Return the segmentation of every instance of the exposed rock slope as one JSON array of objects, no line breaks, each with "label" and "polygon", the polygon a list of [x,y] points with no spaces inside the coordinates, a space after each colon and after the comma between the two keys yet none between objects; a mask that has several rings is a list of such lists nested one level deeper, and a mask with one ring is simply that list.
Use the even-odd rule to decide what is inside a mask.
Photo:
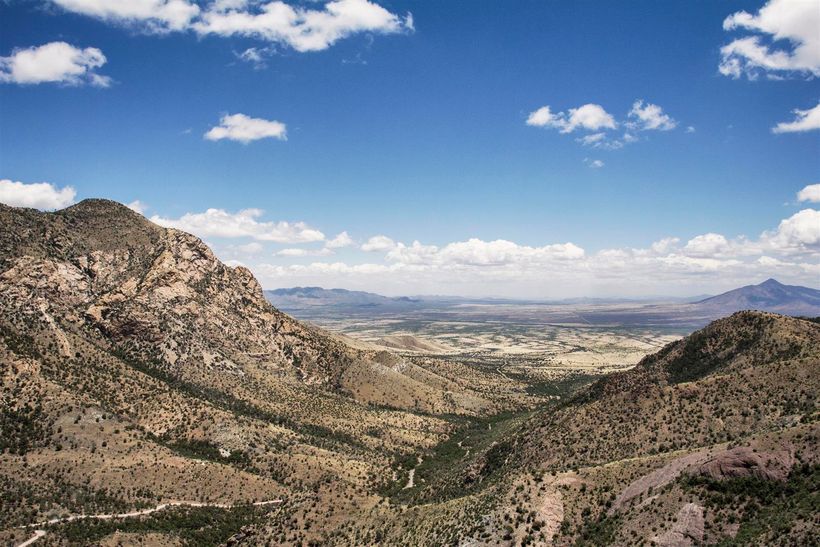
[{"label": "exposed rock slope", "polygon": [[293,375],[311,383],[333,384],[354,355],[343,345],[301,324],[269,305],[253,275],[243,267],[230,268],[221,263],[198,238],[177,230],[160,228],[119,204],[102,200],[88,200],[53,214],[1,207],[0,222],[4,227],[0,240],[0,296],[5,306],[20,308],[23,302],[35,316],[65,318],[78,327],[96,329],[115,344],[123,344],[144,359],[151,359],[186,375],[206,374],[215,369],[241,373],[242,366],[252,362],[279,374]]}]

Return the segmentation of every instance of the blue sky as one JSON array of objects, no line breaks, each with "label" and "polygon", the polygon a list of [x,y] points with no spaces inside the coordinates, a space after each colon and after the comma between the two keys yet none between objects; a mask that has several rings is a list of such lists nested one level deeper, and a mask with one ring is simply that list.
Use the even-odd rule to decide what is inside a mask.
[{"label": "blue sky", "polygon": [[[710,292],[771,276],[819,286],[820,220],[813,199],[798,200],[798,192],[819,182],[818,98],[820,5],[816,2],[376,2],[227,2],[222,7],[185,0],[134,0],[134,12],[119,12],[115,0],[23,0],[0,3],[0,178],[24,186],[9,187],[5,201],[19,205],[45,181],[56,191],[72,187],[72,198],[34,204],[46,208],[92,196],[139,203],[147,217],[200,234],[225,259],[249,265],[267,287],[307,283],[401,293],[499,294],[529,297],[635,293],[635,276],[646,276],[641,290],[667,294]],[[224,117],[239,114],[257,121],[256,141],[204,138]],[[18,54],[57,41],[77,49],[81,73],[63,74],[53,67],[66,52],[53,47],[24,66]],[[573,122],[570,110],[596,104],[609,118]],[[272,4],[297,16],[278,20],[251,20]],[[679,239],[644,262],[639,252],[666,238]],[[644,119],[629,114],[638,99],[659,108]],[[548,105],[551,115],[544,124],[527,123],[532,113]],[[710,234],[725,238],[705,251],[694,238]],[[341,231],[350,236],[348,245],[325,245]],[[263,210],[236,220],[232,215],[249,208]],[[229,215],[215,220],[205,215],[208,208]],[[798,121],[783,132],[772,132],[778,124]],[[579,140],[601,134],[597,147]],[[802,210],[810,210],[784,227],[780,226]],[[415,240],[424,250],[409,254]],[[630,255],[614,260],[613,249]],[[569,243],[583,251],[565,253]]]}]

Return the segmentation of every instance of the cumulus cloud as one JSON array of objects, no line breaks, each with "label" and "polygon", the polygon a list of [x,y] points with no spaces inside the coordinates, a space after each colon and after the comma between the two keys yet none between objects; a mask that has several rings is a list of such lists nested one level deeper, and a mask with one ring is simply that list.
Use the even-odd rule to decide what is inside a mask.
[{"label": "cumulus cloud", "polygon": [[368,252],[374,252],[387,251],[395,247],[395,242],[389,237],[382,235],[378,235],[370,238],[361,247],[362,250]]},{"label": "cumulus cloud", "polygon": [[51,0],[57,5],[68,11],[85,15],[111,22],[130,25],[144,25],[145,29],[156,32],[173,30],[177,31],[186,29],[194,18],[201,12],[197,4],[183,0]]},{"label": "cumulus cloud", "polygon": [[565,112],[553,113],[549,106],[544,106],[530,113],[526,121],[527,125],[539,127],[548,127],[557,128],[562,133],[570,133],[578,129],[584,129],[590,131],[596,131],[602,129],[613,129],[617,126],[614,117],[610,114],[600,105],[589,103],[576,108],[572,108]]},{"label": "cumulus cloud", "polygon": [[796,253],[810,251],[820,252],[820,211],[812,209],[804,209],[781,221],[777,229],[770,233],[764,233],[761,239],[765,247],[772,250],[787,253]]},{"label": "cumulus cloud", "polygon": [[127,204],[127,207],[139,214],[144,214],[147,209],[147,206],[139,200],[135,200]]},{"label": "cumulus cloud", "polygon": [[258,118],[253,118],[243,114],[224,115],[220,120],[220,124],[212,128],[203,135],[206,140],[216,141],[226,139],[246,144],[253,141],[268,138],[273,138],[281,140],[287,140],[286,125],[280,122]]},{"label": "cumulus cloud", "polygon": [[790,122],[782,122],[777,124],[772,130],[773,133],[782,133],[803,132],[820,129],[820,101],[817,106],[804,110],[796,109],[792,112],[795,114],[795,119]]},{"label": "cumulus cloud", "polygon": [[287,46],[299,52],[318,51],[326,49],[339,40],[356,33],[370,33],[389,34],[413,31],[412,15],[401,17],[368,0],[338,0],[326,3],[321,10],[290,6],[280,1],[243,4],[228,9],[212,9],[204,13],[191,27],[200,35],[239,36],[251,37]]},{"label": "cumulus cloud", "polygon": [[448,266],[460,265],[479,266],[497,266],[511,264],[534,263],[546,261],[578,259],[584,257],[584,250],[571,243],[549,245],[538,247],[521,245],[505,240],[484,241],[475,237],[466,241],[450,243],[440,248],[434,245],[424,245],[415,240],[410,246],[399,242],[386,254],[386,259],[391,262],[404,264]]},{"label": "cumulus cloud", "polygon": [[325,256],[333,254],[332,250],[328,248],[316,249],[292,248],[287,248],[278,251],[274,254],[277,256],[294,257],[319,256]]},{"label": "cumulus cloud", "polygon": [[[542,106],[528,115],[526,125],[536,127],[553,128],[564,134],[587,130],[588,134],[578,136],[575,140],[584,146],[608,150],[617,150],[640,139],[633,133],[652,130],[667,131],[677,128],[678,122],[664,112],[660,106],[639,99],[634,102],[625,119],[620,122],[600,105],[590,103],[577,108],[572,108],[565,112],[553,112],[550,106]],[[615,129],[622,125],[627,129],[620,138],[606,132]],[[603,165],[590,165],[599,168]]]},{"label": "cumulus cloud", "polygon": [[331,239],[326,242],[325,247],[332,249],[353,246],[355,243],[353,239],[348,235],[347,231],[343,231]]},{"label": "cumulus cloud", "polygon": [[488,242],[473,238],[467,241],[448,244],[439,253],[439,258],[445,262],[461,264],[482,265],[505,264],[529,261],[536,262],[547,260],[569,260],[582,258],[585,254],[583,249],[571,243],[554,244],[537,247],[521,245],[505,240],[496,240]]},{"label": "cumulus cloud", "polygon": [[636,100],[627,116],[632,119],[629,127],[640,130],[655,130],[666,131],[674,129],[678,123],[668,115],[664,113],[662,108],[657,105],[649,103],[644,104],[644,100]]},{"label": "cumulus cloud", "polygon": [[[407,33],[414,31],[412,14],[400,16],[369,0],[333,0],[319,7],[294,6],[278,0],[273,1],[215,0],[202,9],[199,3],[186,0],[51,0],[57,5],[68,11],[93,17],[109,22],[131,26],[149,32],[193,31],[201,36],[248,37],[287,47],[300,52],[317,51],[327,49],[341,39],[358,33],[381,34]],[[269,51],[264,48],[249,48],[239,55],[259,67],[264,64],[263,57]]]},{"label": "cumulus cloud", "polygon": [[[591,253],[570,242],[532,246],[501,239],[488,241],[475,238],[438,245],[417,241],[407,244],[385,238],[371,243],[383,253],[383,259],[362,264],[349,264],[342,262],[315,262],[308,264],[273,265],[263,264],[252,267],[264,283],[283,285],[331,285],[401,294],[429,293],[486,295],[493,294],[530,297],[547,294],[558,296],[586,294],[589,287],[606,287],[610,294],[645,294],[649,291],[665,294],[695,294],[709,291],[716,286],[734,287],[772,277],[799,284],[815,285],[820,275],[820,211],[805,209],[778,223],[774,229],[761,233],[757,238],[733,237],[711,232],[682,241],[676,237],[665,237],[644,248],[610,248]],[[295,256],[308,256],[300,250]]]},{"label": "cumulus cloud", "polygon": [[50,210],[64,208],[74,203],[76,195],[74,188],[69,186],[60,189],[49,183],[25,183],[2,178],[0,182],[0,203],[17,207],[23,207]]},{"label": "cumulus cloud", "polygon": [[654,254],[661,255],[666,254],[675,249],[680,241],[680,239],[676,237],[667,237],[652,243],[650,247],[649,251]]},{"label": "cumulus cloud", "polygon": [[726,237],[720,234],[712,233],[699,235],[689,240],[683,249],[686,255],[698,257],[709,257],[720,254],[728,250],[730,246]]},{"label": "cumulus cloud", "polygon": [[57,83],[67,85],[77,85],[88,84],[100,87],[108,87],[111,81],[109,77],[98,74],[95,70],[106,63],[106,58],[99,49],[91,47],[81,49],[64,42],[53,42],[40,46],[13,50],[10,56],[0,58],[0,82],[22,84]]},{"label": "cumulus cloud", "polygon": [[603,168],[605,164],[602,160],[585,158],[584,161],[590,168],[594,169],[598,169]]},{"label": "cumulus cloud", "polygon": [[322,232],[313,228],[302,222],[291,223],[284,221],[276,222],[262,221],[258,219],[265,213],[259,209],[245,209],[233,214],[222,209],[212,208],[200,213],[188,213],[176,219],[161,217],[157,215],[152,216],[150,220],[162,226],[175,228],[192,233],[202,238],[209,237],[237,238],[246,237],[261,241],[268,241],[282,243],[300,243],[322,241],[326,238]]},{"label": "cumulus cloud", "polygon": [[[761,73],[778,80],[789,74],[803,75],[813,77],[820,75],[820,11],[816,2],[811,0],[770,0],[754,15],[744,11],[737,12],[727,17],[722,24],[726,31],[744,30],[752,35],[736,39],[721,48],[720,73],[733,78],[747,77],[755,80]],[[789,46],[784,49],[775,46],[775,42]]]},{"label": "cumulus cloud", "polygon": [[820,183],[808,185],[798,192],[797,197],[798,201],[803,202],[809,202],[820,203]]}]

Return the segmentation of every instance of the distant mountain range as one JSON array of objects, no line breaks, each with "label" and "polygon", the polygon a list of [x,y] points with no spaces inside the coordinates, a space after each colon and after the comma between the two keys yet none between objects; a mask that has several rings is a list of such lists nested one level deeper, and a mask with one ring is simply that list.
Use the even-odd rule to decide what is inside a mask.
[{"label": "distant mountain range", "polygon": [[326,289],[319,287],[295,287],[263,291],[266,297],[274,306],[283,310],[290,310],[309,309],[315,307],[373,308],[402,308],[420,305],[420,300],[408,297],[388,297],[369,292],[340,289]]},{"label": "distant mountain range", "polygon": [[264,291],[265,296],[274,306],[285,311],[305,311],[325,309],[343,310],[347,312],[363,311],[394,312],[406,310],[467,304],[531,304],[572,305],[647,304],[654,301],[679,304],[681,312],[702,314],[708,318],[718,318],[741,310],[759,310],[797,316],[820,316],[820,290],[799,286],[785,285],[771,278],[760,284],[741,287],[716,296],[683,298],[662,297],[641,299],[584,297],[559,300],[522,300],[498,298],[474,298],[443,296],[389,297],[369,292],[340,289],[326,289],[319,287],[306,287],[284,288]]},{"label": "distant mountain range", "polygon": [[820,315],[820,290],[799,286],[785,285],[773,279],[769,279],[760,284],[746,286],[696,302],[694,305],[708,311],[713,311],[724,315],[743,310],[756,310],[774,312],[789,315],[796,315],[815,316]]}]

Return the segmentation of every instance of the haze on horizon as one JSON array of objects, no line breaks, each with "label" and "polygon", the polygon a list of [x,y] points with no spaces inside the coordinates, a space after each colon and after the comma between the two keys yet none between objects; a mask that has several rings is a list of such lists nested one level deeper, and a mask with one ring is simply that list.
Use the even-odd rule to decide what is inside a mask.
[{"label": "haze on horizon", "polygon": [[690,3],[638,1],[624,4],[520,2],[515,4],[348,0],[302,4],[271,1],[115,0],[38,0],[0,3],[0,203],[55,210],[94,196],[121,201],[160,225],[179,228],[203,238],[226,263],[248,265],[266,289],[302,285],[365,290],[391,296],[429,294],[531,298],[682,296],[716,293],[773,278],[788,284],[820,286],[820,32],[820,10],[816,1]]}]

